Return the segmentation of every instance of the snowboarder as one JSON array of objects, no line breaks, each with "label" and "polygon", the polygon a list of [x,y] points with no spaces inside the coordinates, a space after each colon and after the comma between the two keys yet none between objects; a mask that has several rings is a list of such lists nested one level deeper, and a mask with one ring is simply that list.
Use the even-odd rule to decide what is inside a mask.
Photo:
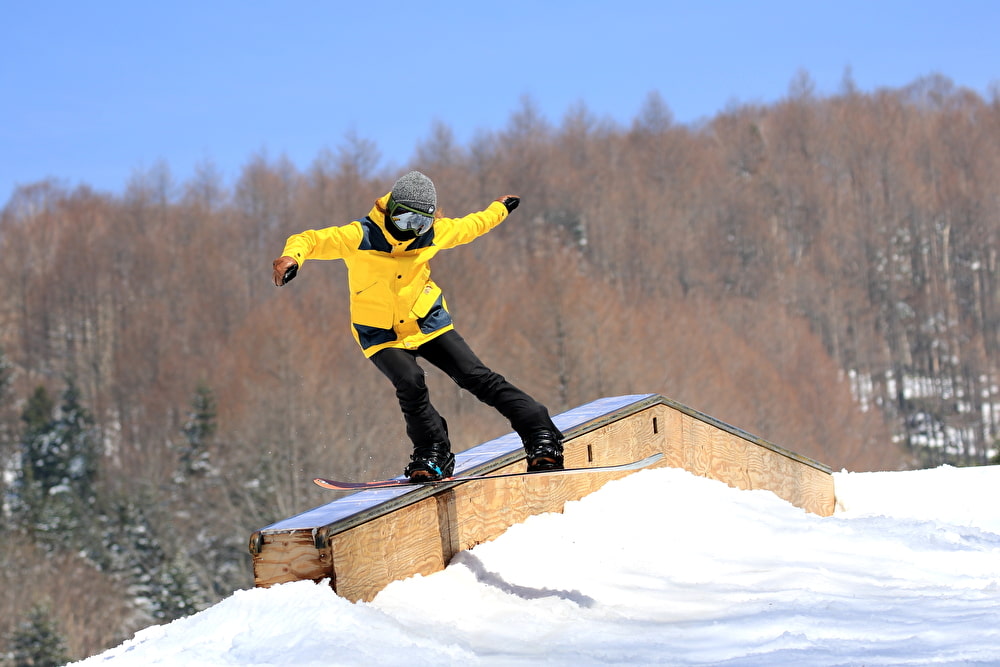
[{"label": "snowboarder", "polygon": [[438,251],[471,242],[505,220],[521,201],[517,195],[503,195],[485,209],[459,218],[437,217],[437,198],[434,183],[420,171],[411,171],[397,180],[390,192],[377,199],[367,216],[346,225],[306,231],[289,237],[280,257],[273,261],[273,282],[279,288],[294,278],[306,259],[343,259],[348,269],[353,335],[365,354],[393,384],[414,451],[403,474],[413,481],[427,481],[452,476],[455,462],[445,419],[433,408],[417,357],[421,357],[446,373],[461,387],[504,415],[521,438],[527,457],[528,470],[563,469],[562,434],[553,423],[546,407],[483,364],[455,329],[440,288],[430,279],[429,261]]}]

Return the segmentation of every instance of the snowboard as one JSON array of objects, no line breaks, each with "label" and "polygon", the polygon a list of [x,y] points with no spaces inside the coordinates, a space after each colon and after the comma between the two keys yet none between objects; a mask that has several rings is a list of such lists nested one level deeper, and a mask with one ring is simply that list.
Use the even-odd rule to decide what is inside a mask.
[{"label": "snowboard", "polygon": [[431,486],[452,483],[482,480],[522,477],[541,475],[559,475],[612,472],[635,470],[647,467],[657,462],[663,457],[663,453],[657,453],[645,458],[629,463],[605,466],[597,466],[574,468],[477,475],[459,475],[431,481],[414,482],[404,478],[365,482],[347,482],[315,477],[314,483],[323,488],[334,490],[360,490],[405,487]]}]

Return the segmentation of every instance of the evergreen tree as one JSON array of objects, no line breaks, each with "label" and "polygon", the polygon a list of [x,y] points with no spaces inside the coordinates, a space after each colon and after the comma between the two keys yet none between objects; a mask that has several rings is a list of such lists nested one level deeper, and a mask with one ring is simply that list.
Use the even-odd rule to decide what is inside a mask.
[{"label": "evergreen tree", "polygon": [[57,667],[68,662],[67,651],[65,641],[50,613],[45,607],[35,605],[10,637],[10,656],[15,667]]},{"label": "evergreen tree", "polygon": [[217,408],[214,393],[206,383],[200,382],[196,388],[187,422],[182,430],[186,443],[180,451],[180,467],[176,481],[180,484],[183,480],[202,478],[213,472],[210,457],[210,446],[217,429]]},{"label": "evergreen tree", "polygon": [[101,515],[104,523],[101,543],[108,545],[99,564],[101,569],[118,575],[128,582],[130,594],[147,613],[150,621],[167,622],[199,610],[206,600],[199,590],[195,577],[181,556],[167,543],[160,537],[166,532],[176,539],[175,525],[167,517],[167,510],[146,493],[141,492],[127,497],[121,496],[113,500],[107,511]]},{"label": "evergreen tree", "polygon": [[71,379],[63,395],[63,400],[55,426],[56,439],[61,442],[66,464],[65,482],[77,498],[87,506],[92,507],[95,500],[100,455],[93,418],[80,401],[80,391]]},{"label": "evergreen tree", "polygon": [[230,525],[216,516],[208,518],[196,512],[192,514],[192,498],[221,512],[225,503],[225,490],[222,477],[212,457],[217,429],[217,403],[213,390],[203,381],[198,384],[191,402],[187,422],[182,430],[185,440],[175,478],[177,494],[173,497],[175,526],[187,535],[183,554],[176,554],[164,576],[160,606],[167,613],[189,613],[193,611],[191,604],[217,598],[244,582],[239,566],[241,553],[232,547],[240,541],[231,532]]},{"label": "evergreen tree", "polygon": [[151,598],[153,614],[158,621],[168,622],[196,612],[202,609],[207,601],[199,589],[196,579],[189,566],[182,558],[178,557],[172,560],[162,562],[155,580]]},{"label": "evergreen tree", "polygon": [[20,444],[20,458],[12,496],[13,515],[21,527],[33,532],[34,527],[40,524],[45,502],[50,488],[55,485],[55,475],[50,474],[56,467],[51,459],[49,448],[45,444],[53,423],[54,402],[44,386],[38,386],[30,397],[21,415],[21,419],[24,424]]},{"label": "evergreen tree", "polygon": [[99,455],[91,416],[81,404],[78,388],[71,380],[66,387],[58,414],[53,415],[53,401],[44,387],[37,387],[21,416],[25,426],[20,443],[20,465],[14,488],[13,503],[19,523],[40,540],[50,544],[64,544],[67,536],[77,536],[76,542],[67,546],[80,546],[87,543],[86,536],[93,521],[91,513],[95,503]]}]

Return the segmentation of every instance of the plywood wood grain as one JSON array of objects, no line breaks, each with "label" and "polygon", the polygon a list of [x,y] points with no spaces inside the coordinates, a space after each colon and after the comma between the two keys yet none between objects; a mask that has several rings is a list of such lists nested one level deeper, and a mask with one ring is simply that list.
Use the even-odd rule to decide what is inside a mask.
[{"label": "plywood wood grain", "polygon": [[311,534],[303,532],[262,536],[260,544],[251,549],[256,585],[270,585],[302,580],[317,580],[332,576],[331,566],[332,562],[330,549],[317,549]]},{"label": "plywood wood grain", "polygon": [[441,570],[447,563],[442,548],[438,503],[433,497],[372,520],[343,533],[332,536],[328,542],[333,556],[333,569],[336,574],[335,590],[342,596],[352,600],[369,600],[389,582],[418,574],[428,574]]}]

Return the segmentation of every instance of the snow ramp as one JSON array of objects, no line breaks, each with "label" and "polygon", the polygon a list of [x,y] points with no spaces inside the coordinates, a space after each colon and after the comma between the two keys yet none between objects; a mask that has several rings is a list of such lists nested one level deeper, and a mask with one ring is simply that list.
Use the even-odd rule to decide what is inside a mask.
[{"label": "snow ramp", "polygon": [[[339,595],[353,601],[369,601],[391,581],[442,570],[456,553],[492,539],[533,514],[561,511],[566,502],[581,498],[629,472],[555,476],[539,476],[360,491],[254,531],[249,544],[257,587],[299,580],[327,580]],[[565,435],[565,465],[571,467],[620,464],[663,452],[658,466],[676,467],[744,489],[767,489],[794,505],[824,517],[833,514],[835,504],[833,475],[827,466],[766,441],[660,395],[644,394],[600,399],[558,415],[553,419]],[[457,454],[456,474],[489,474],[523,470],[524,453],[518,435],[511,433]]]}]

